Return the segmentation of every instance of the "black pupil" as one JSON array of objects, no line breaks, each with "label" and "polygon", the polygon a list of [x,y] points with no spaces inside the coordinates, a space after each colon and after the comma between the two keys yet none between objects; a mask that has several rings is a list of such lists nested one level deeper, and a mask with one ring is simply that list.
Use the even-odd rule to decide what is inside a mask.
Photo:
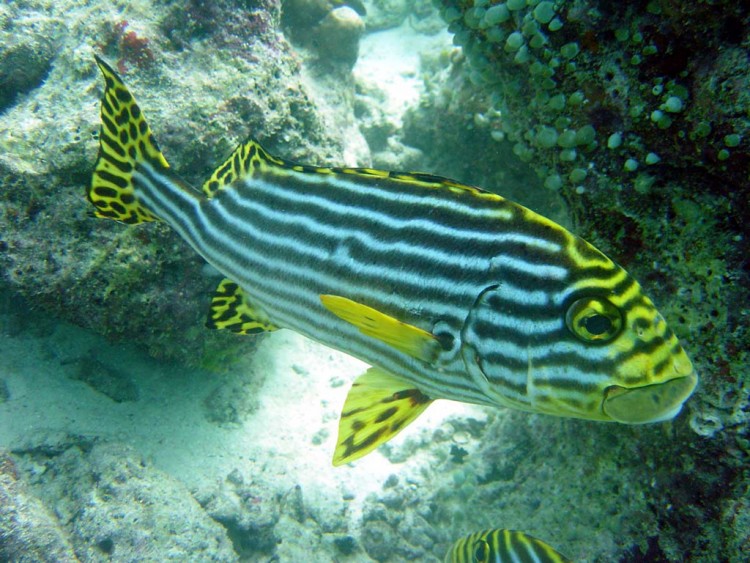
[{"label": "black pupil", "polygon": [[593,335],[600,335],[609,332],[612,328],[612,322],[609,317],[601,314],[596,314],[583,319],[583,324],[588,332]]}]

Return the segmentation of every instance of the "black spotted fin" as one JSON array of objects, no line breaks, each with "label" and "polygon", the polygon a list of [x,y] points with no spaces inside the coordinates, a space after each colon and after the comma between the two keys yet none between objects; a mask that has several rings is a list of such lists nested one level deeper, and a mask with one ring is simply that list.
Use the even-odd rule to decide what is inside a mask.
[{"label": "black spotted fin", "polygon": [[95,207],[94,215],[101,218],[108,218],[131,225],[160,219],[138,200],[136,187],[133,182],[133,175],[138,165],[145,163],[164,172],[170,166],[161,152],[143,115],[133,96],[114,70],[97,55],[96,61],[105,79],[105,90],[101,105],[100,147],[91,182],[87,192],[88,198]]},{"label": "black spotted fin", "polygon": [[320,295],[321,302],[327,309],[340,318],[356,326],[364,334],[380,340],[406,354],[417,359],[431,363],[435,361],[442,348],[440,341],[431,333],[415,326],[408,324],[368,306],[344,297],[335,295]]},{"label": "black spotted fin", "polygon": [[349,392],[340,417],[337,443],[333,460],[333,466],[339,466],[362,457],[392,438],[415,419],[431,404],[433,400],[410,384],[376,367],[372,367],[356,379]]},{"label": "black spotted fin", "polygon": [[267,331],[273,331],[279,328],[272,324],[265,313],[251,304],[248,299],[246,294],[239,285],[228,279],[223,279],[216,291],[212,300],[206,326],[213,329],[226,329],[236,333],[245,334],[255,334]]},{"label": "black spotted fin", "polygon": [[212,198],[218,190],[230,185],[239,179],[252,175],[256,172],[261,173],[269,166],[288,166],[287,162],[269,154],[257,141],[251,139],[237,147],[229,157],[219,166],[215,170],[202,186],[202,191],[208,198]]}]

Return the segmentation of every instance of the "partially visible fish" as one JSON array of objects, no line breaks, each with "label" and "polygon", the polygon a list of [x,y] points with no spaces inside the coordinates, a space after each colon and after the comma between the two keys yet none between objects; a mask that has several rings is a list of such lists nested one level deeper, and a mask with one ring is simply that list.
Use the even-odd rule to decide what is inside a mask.
[{"label": "partially visible fish", "polygon": [[568,563],[572,561],[544,542],[523,532],[504,529],[491,529],[471,534],[456,541],[446,554],[444,563],[520,563],[524,562],[545,563]]},{"label": "partially visible fish", "polygon": [[130,224],[164,220],[225,277],[212,300],[208,326],[248,334],[286,327],[373,365],[354,382],[342,411],[334,465],[359,458],[397,434],[438,397],[554,415],[635,424],[674,418],[697,384],[697,378],[686,352],[636,280],[593,246],[553,222],[498,195],[430,174],[300,165],[270,155],[254,140],[241,144],[197,190],[171,170],[133,96],[114,71],[97,56],[106,84],[101,106],[100,150],[87,194],[98,216]]}]

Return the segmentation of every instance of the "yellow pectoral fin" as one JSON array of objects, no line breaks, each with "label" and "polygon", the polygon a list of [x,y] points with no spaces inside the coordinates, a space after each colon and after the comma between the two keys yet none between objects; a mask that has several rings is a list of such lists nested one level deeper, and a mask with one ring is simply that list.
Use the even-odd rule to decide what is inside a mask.
[{"label": "yellow pectoral fin", "polygon": [[278,328],[270,322],[265,314],[252,306],[248,301],[247,297],[239,285],[228,279],[223,279],[216,291],[212,300],[206,326],[213,329],[225,329],[242,334],[255,334],[266,331],[272,331]]},{"label": "yellow pectoral fin", "polygon": [[417,359],[432,363],[437,357],[441,349],[441,344],[433,334],[417,327],[403,322],[370,307],[341,296],[333,295],[320,295],[321,302],[328,310],[340,318],[356,326],[364,334],[380,340],[396,349]]},{"label": "yellow pectoral fin", "polygon": [[428,407],[432,400],[420,391],[401,380],[374,366],[358,378],[353,384],[348,395],[340,418],[337,444],[332,465],[338,466],[360,458],[389,440],[415,419]]}]

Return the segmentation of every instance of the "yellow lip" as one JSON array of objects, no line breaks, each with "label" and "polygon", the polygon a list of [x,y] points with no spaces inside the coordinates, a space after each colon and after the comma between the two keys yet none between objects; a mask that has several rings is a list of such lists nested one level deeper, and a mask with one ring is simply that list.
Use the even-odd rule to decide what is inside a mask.
[{"label": "yellow lip", "polygon": [[696,386],[698,378],[693,372],[686,376],[675,378],[663,383],[630,389],[618,386],[613,386],[608,389],[602,405],[603,412],[612,419],[619,422],[631,424],[639,424],[653,422],[658,422],[671,419],[679,413],[683,404],[692,393]]}]

